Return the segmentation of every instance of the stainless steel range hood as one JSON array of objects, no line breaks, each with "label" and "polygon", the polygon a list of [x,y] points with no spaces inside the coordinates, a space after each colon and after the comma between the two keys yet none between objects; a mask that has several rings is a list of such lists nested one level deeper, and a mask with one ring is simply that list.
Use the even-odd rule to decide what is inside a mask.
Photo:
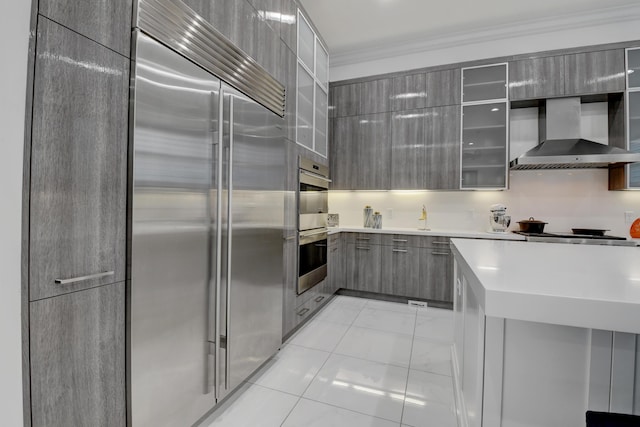
[{"label": "stainless steel range hood", "polygon": [[541,143],[521,156],[511,161],[510,166],[511,170],[605,168],[631,163],[640,162],[640,153],[633,153],[620,148],[602,144],[580,138],[581,104],[580,97],[570,98],[548,99],[545,107],[540,108],[539,126]]}]

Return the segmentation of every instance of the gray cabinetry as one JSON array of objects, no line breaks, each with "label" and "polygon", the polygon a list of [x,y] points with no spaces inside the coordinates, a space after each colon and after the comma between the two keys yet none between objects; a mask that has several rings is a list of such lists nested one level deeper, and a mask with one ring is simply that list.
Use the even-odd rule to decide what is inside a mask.
[{"label": "gray cabinetry", "polygon": [[565,61],[564,56],[536,58],[509,62],[509,97],[511,101],[516,100],[542,98],[561,96],[565,93],[564,71]]},{"label": "gray cabinetry", "polygon": [[[29,271],[30,299],[35,300],[87,288],[125,280],[126,172],[129,61],[121,55],[42,17],[38,26],[37,59],[35,75],[32,146]],[[111,273],[103,277],[67,283],[55,283],[57,279],[67,280],[102,273]]]},{"label": "gray cabinetry", "polygon": [[331,189],[389,189],[391,182],[390,174],[391,170],[391,113],[381,113],[380,114],[346,117],[340,117],[333,120],[335,124],[332,147],[333,153],[330,157],[333,183]]},{"label": "gray cabinetry", "polygon": [[456,105],[460,103],[461,82],[460,69],[452,69],[426,73],[426,107],[430,107]]},{"label": "gray cabinetry", "polygon": [[427,154],[427,141],[425,137],[425,119],[428,110],[408,110],[392,114],[391,149],[391,189],[424,189],[426,185],[427,165],[429,161]]},{"label": "gray cabinetry", "polygon": [[406,75],[393,78],[392,86],[391,105],[392,111],[401,111],[425,108],[427,105],[426,73],[420,73],[418,74]]},{"label": "gray cabinetry", "polygon": [[347,270],[345,284],[345,288],[361,291],[372,292],[381,292],[381,246],[376,244],[371,244],[360,241],[357,243],[348,243],[346,256]]},{"label": "gray cabinetry", "polygon": [[339,233],[328,236],[328,279],[327,292],[332,294],[337,290],[343,286],[344,278],[344,262],[343,243],[342,245],[343,238],[342,233]]},{"label": "gray cabinetry", "polygon": [[395,239],[394,245],[381,247],[382,257],[381,261],[382,267],[382,276],[380,293],[411,298],[418,298],[421,281],[420,267],[421,263],[420,256],[420,248],[409,246],[400,239]]},{"label": "gray cabinetry", "polygon": [[381,79],[379,80],[363,82],[360,86],[360,104],[359,113],[363,115],[368,114],[382,113],[391,111],[391,97],[392,83],[391,79]]},{"label": "gray cabinetry", "polygon": [[332,87],[332,103],[333,115],[336,117],[341,117],[359,115],[361,103],[360,95],[362,83],[346,84]]},{"label": "gray cabinetry", "polygon": [[30,349],[32,420],[34,426],[126,426],[125,362],[125,283],[118,283],[30,303]]},{"label": "gray cabinetry", "polygon": [[423,281],[422,286],[419,287],[419,297],[423,299],[453,303],[453,257],[449,249],[448,245],[439,247],[420,248],[420,276]]},{"label": "gray cabinetry", "polygon": [[426,171],[426,188],[436,190],[456,190],[460,188],[460,119],[460,108],[457,104],[449,106],[427,109],[425,113]]},{"label": "gray cabinetry", "polygon": [[596,93],[621,92],[625,90],[625,56],[623,48],[622,49],[609,50],[565,55],[565,95],[576,95]]},{"label": "gray cabinetry", "polygon": [[99,43],[129,57],[131,29],[132,0],[86,0],[82,1],[70,0],[39,0],[39,13],[66,27],[86,36]]}]

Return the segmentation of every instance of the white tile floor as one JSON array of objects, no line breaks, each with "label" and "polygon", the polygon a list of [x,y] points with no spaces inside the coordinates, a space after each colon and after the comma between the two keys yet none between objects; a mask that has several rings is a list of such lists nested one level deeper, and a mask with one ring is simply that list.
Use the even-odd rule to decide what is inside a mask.
[{"label": "white tile floor", "polygon": [[211,416],[204,426],[237,427],[305,427],[309,426],[326,427],[334,426],[363,427],[456,427],[450,351],[453,335],[452,311],[431,308],[423,309],[400,304],[342,296],[337,296],[313,319],[283,345],[282,350],[255,375],[228,401]]}]

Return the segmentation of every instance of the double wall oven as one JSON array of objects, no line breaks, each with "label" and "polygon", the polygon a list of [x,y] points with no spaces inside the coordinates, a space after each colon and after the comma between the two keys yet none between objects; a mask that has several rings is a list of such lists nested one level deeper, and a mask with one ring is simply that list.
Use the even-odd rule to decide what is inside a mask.
[{"label": "double wall oven", "polygon": [[301,157],[299,161],[299,188],[297,201],[298,209],[298,239],[299,245],[298,268],[298,280],[297,293],[301,294],[322,281],[327,276],[327,225],[328,203],[328,186],[331,181],[328,177],[328,168]]}]

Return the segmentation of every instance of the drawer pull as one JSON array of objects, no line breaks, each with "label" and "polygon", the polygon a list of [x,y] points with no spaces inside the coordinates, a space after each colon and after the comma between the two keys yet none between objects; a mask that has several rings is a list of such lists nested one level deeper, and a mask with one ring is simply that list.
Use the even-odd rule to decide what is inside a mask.
[{"label": "drawer pull", "polygon": [[434,240],[433,244],[445,245],[449,245],[449,242],[435,241]]},{"label": "drawer pull", "polygon": [[370,250],[370,247],[356,247],[356,249],[363,250]]},{"label": "drawer pull", "polygon": [[367,240],[367,241],[371,239],[367,237],[356,237],[356,240]]},{"label": "drawer pull", "polygon": [[393,242],[400,242],[405,243],[409,241],[406,239],[393,239]]},{"label": "drawer pull", "polygon": [[395,252],[402,253],[406,253],[409,251],[402,249],[397,249],[393,248],[392,251]]},{"label": "drawer pull", "polygon": [[69,284],[77,282],[106,277],[114,275],[114,271],[109,271],[105,272],[89,275],[76,277],[72,278],[64,279],[56,279],[53,281],[57,284]]},{"label": "drawer pull", "polygon": [[450,253],[448,252],[437,252],[433,251],[432,254],[435,255],[450,255]]},{"label": "drawer pull", "polygon": [[305,308],[297,312],[297,315],[302,316],[306,314],[309,310],[309,308]]},{"label": "drawer pull", "polygon": [[315,301],[315,302],[319,302],[318,303],[322,301],[325,297],[324,296],[320,296],[316,298]]}]

